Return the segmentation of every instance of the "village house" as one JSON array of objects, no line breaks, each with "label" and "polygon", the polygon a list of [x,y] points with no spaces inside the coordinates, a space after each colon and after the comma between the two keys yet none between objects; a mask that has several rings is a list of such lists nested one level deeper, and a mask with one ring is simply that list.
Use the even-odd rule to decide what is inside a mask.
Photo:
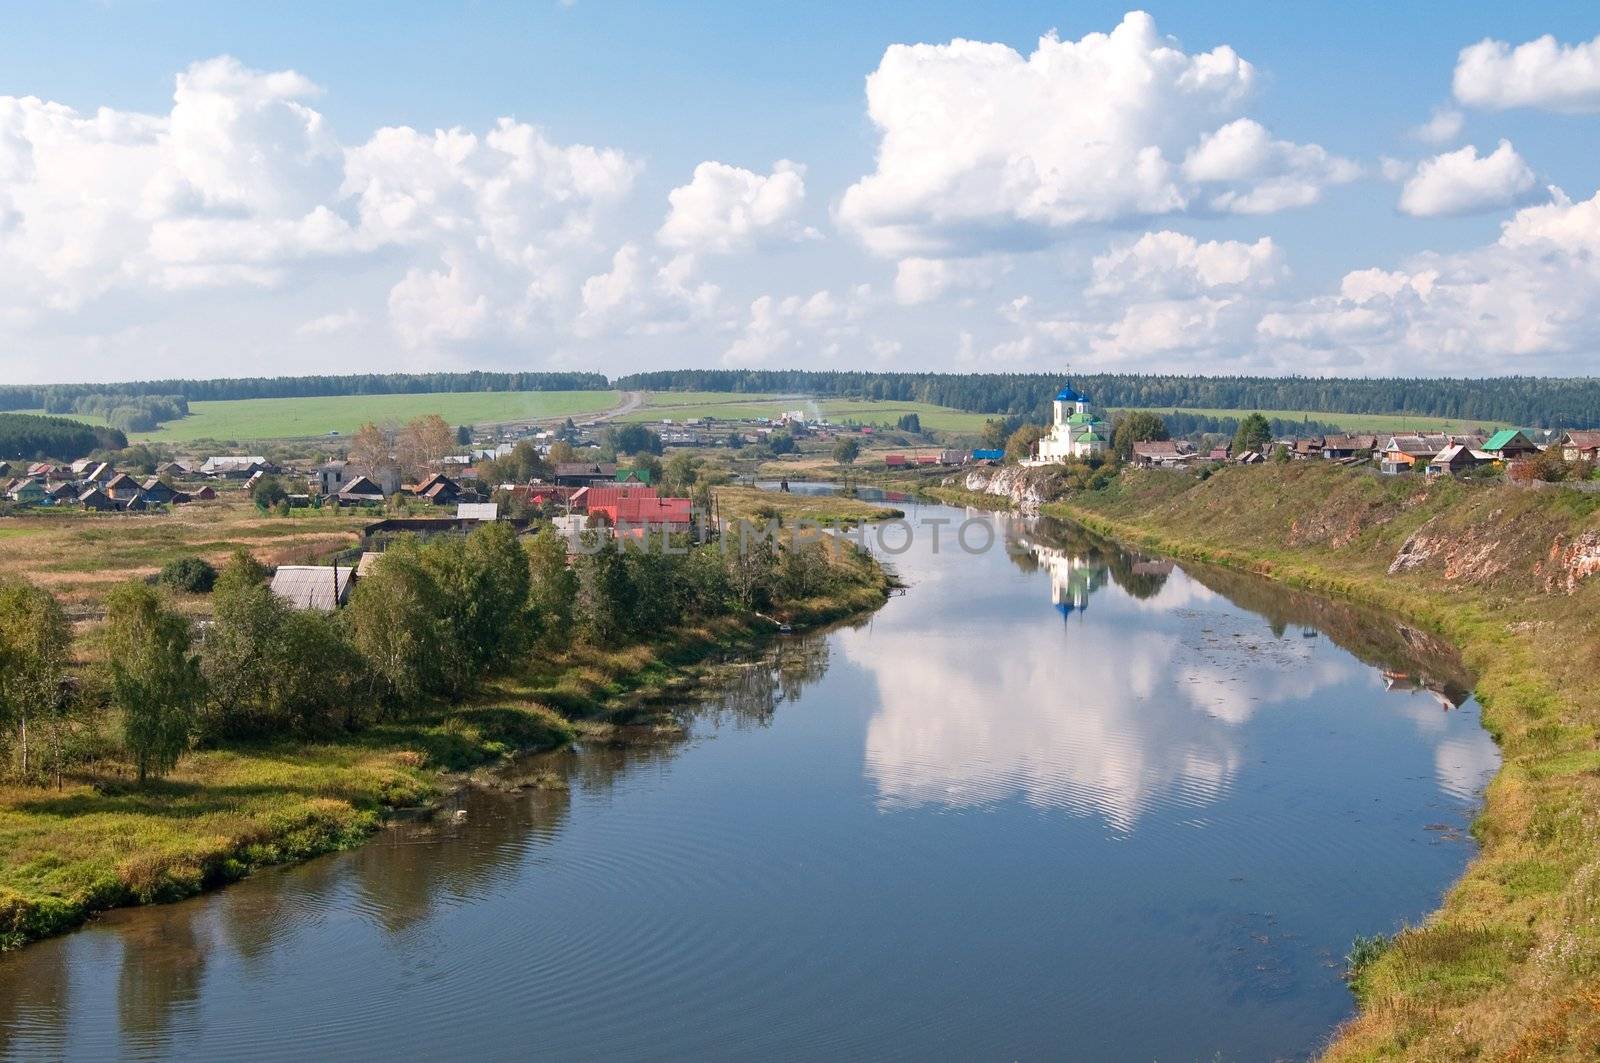
[{"label": "village house", "polygon": [[22,505],[46,505],[50,503],[50,499],[42,482],[31,478],[24,478],[14,483],[7,492],[7,498],[12,502]]},{"label": "village house", "polygon": [[1193,446],[1185,441],[1166,440],[1138,442],[1132,445],[1132,458],[1135,464],[1148,467],[1180,467],[1190,463],[1196,459]]},{"label": "village house", "polygon": [[217,493],[214,488],[208,485],[203,485],[196,490],[190,493],[190,497],[196,501],[214,501],[217,497]]},{"label": "village house", "polygon": [[140,489],[147,501],[156,504],[172,504],[178,501],[180,497],[179,493],[170,485],[158,477],[153,476],[148,478],[140,485]]},{"label": "village house", "polygon": [[1446,434],[1398,434],[1390,437],[1383,445],[1381,467],[1383,473],[1394,474],[1424,469],[1443,450],[1456,441]]},{"label": "village house", "polygon": [[359,476],[347,482],[335,496],[341,504],[364,505],[383,504],[386,498],[381,486],[366,476]]},{"label": "village house", "polygon": [[276,473],[278,468],[262,456],[213,456],[207,458],[200,468],[200,473],[207,476],[225,479],[245,480],[257,473]]},{"label": "village house", "polygon": [[455,505],[462,496],[463,492],[457,483],[442,473],[434,473],[419,483],[406,488],[407,492],[436,505]]},{"label": "village house", "polygon": [[104,512],[116,509],[116,503],[98,487],[89,487],[78,496],[77,502],[88,511]]},{"label": "village house", "polygon": [[560,462],[554,466],[554,479],[557,484],[581,487],[600,482],[613,481],[618,473],[616,463]]},{"label": "village house", "polygon": [[45,485],[46,494],[52,503],[69,503],[75,501],[79,492],[77,486],[69,482],[63,481]]},{"label": "village house", "polygon": [[1315,436],[1294,439],[1288,444],[1293,460],[1306,460],[1317,459],[1323,457],[1324,442],[1323,438]]},{"label": "village house", "polygon": [[1445,475],[1459,475],[1485,463],[1488,458],[1460,443],[1454,443],[1438,453],[1426,466],[1426,475],[1433,477]]},{"label": "village house", "polygon": [[110,463],[100,462],[91,462],[86,467],[79,478],[79,482],[88,485],[103,485],[107,483],[117,475],[116,471]]},{"label": "village house", "polygon": [[103,490],[114,502],[125,503],[140,496],[141,490],[140,483],[125,473],[118,473],[104,484]]},{"label": "village house", "polygon": [[1570,462],[1586,461],[1591,463],[1600,464],[1600,430],[1568,431],[1561,445],[1561,451],[1563,459]]},{"label": "village house", "polygon": [[492,502],[464,503],[457,503],[456,515],[458,519],[489,523],[497,522],[499,518],[499,505]]},{"label": "village house", "polygon": [[331,611],[346,604],[352,586],[354,570],[348,566],[279,566],[273,575],[270,586],[273,593],[294,608],[305,610]]},{"label": "village house", "polygon": [[1539,453],[1539,447],[1520,429],[1504,429],[1496,433],[1480,448],[1498,460],[1507,462]]},{"label": "village house", "polygon": [[1322,446],[1322,456],[1329,460],[1341,460],[1355,458],[1368,459],[1377,446],[1377,436],[1370,434],[1338,434],[1325,437]]},{"label": "village house", "polygon": [[336,496],[355,474],[348,462],[341,460],[333,460],[325,463],[317,468],[309,482],[313,491],[324,496]]}]

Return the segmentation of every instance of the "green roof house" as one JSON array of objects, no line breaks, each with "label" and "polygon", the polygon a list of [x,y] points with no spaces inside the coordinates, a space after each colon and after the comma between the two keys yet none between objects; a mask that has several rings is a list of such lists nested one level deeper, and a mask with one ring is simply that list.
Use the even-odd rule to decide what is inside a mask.
[{"label": "green roof house", "polygon": [[1521,429],[1504,429],[1495,433],[1484,445],[1482,450],[1493,455],[1499,459],[1507,461],[1537,453],[1539,449]]}]

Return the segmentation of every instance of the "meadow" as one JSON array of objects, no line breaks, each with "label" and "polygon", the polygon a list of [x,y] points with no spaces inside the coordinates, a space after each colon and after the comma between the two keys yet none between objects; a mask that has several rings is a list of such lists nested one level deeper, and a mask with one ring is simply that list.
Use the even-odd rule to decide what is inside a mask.
[{"label": "meadow", "polygon": [[903,416],[916,412],[924,428],[961,433],[977,433],[993,415],[957,410],[928,403],[839,398],[813,398],[805,395],[763,396],[731,392],[647,392],[643,408],[624,416],[622,420],[651,421],[669,418],[679,422],[693,418],[739,419],[776,418],[791,410],[805,410],[809,416],[821,416],[836,423],[851,421],[876,426],[892,426]]},{"label": "meadow", "polygon": [[419,416],[437,413],[454,426],[568,417],[581,418],[613,408],[621,399],[616,391],[494,392],[396,394],[201,401],[190,403],[190,416],[166,424],[154,432],[133,434],[140,440],[175,443],[206,439],[238,441],[324,437],[330,433],[351,434],[366,422],[401,423]]}]

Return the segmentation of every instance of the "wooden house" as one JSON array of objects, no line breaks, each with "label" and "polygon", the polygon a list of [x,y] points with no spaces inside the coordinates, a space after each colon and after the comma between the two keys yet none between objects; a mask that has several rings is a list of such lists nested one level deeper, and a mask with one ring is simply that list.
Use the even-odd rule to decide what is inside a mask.
[{"label": "wooden house", "polygon": [[172,504],[177,500],[178,492],[169,484],[158,477],[152,477],[148,478],[140,484],[140,488],[147,501],[156,504]]},{"label": "wooden house", "polygon": [[124,503],[138,497],[142,492],[140,484],[130,476],[124,473],[118,473],[103,485],[104,492],[115,501]]},{"label": "wooden house", "polygon": [[1531,456],[1539,452],[1538,446],[1520,429],[1504,429],[1491,436],[1481,449],[1498,460],[1509,462],[1516,459]]},{"label": "wooden house", "polygon": [[87,510],[101,512],[110,511],[116,509],[116,504],[104,491],[97,487],[91,487],[81,492],[76,501]]},{"label": "wooden house", "polygon": [[1600,464],[1600,430],[1580,430],[1578,431],[1569,431],[1561,444],[1561,451],[1563,459],[1570,462],[1583,461]]}]

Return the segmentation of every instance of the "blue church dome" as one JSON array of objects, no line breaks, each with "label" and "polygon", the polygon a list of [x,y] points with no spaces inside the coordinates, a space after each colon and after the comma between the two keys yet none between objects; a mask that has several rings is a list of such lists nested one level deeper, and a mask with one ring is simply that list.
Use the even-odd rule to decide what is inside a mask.
[{"label": "blue church dome", "polygon": [[1069,383],[1064,384],[1056,396],[1056,401],[1071,402],[1088,402],[1087,398],[1076,392]]}]

